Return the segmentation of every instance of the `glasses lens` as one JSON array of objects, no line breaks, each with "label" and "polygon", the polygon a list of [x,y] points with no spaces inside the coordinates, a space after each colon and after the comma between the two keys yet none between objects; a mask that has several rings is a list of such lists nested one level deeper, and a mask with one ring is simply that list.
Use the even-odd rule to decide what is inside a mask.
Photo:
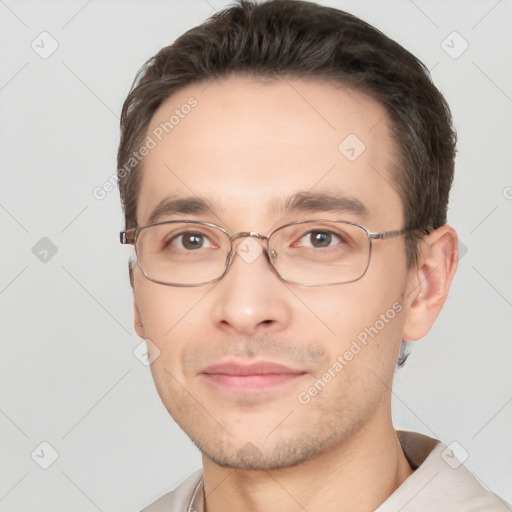
[{"label": "glasses lens", "polygon": [[272,262],[278,273],[288,281],[300,284],[316,285],[339,284],[357,280],[365,273],[369,262],[370,248],[370,242],[365,231],[361,227],[344,222],[326,221],[300,223],[289,225],[275,231],[270,238],[269,245]]},{"label": "glasses lens", "polygon": [[140,267],[146,276],[152,280],[167,284],[184,285],[197,285],[215,280],[224,273],[226,266],[226,259],[231,247],[229,237],[219,228],[205,224],[192,222],[169,222],[143,228],[139,233],[136,245],[137,256]]}]

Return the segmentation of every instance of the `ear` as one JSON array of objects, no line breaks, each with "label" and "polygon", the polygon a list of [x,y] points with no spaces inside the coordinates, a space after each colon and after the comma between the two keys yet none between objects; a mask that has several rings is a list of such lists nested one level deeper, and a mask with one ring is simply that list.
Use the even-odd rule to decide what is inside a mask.
[{"label": "ear", "polygon": [[405,301],[407,308],[404,325],[403,339],[407,341],[414,341],[422,338],[428,333],[441,310],[446,300],[458,263],[458,237],[454,229],[448,225],[444,225],[431,233],[420,245],[418,263],[415,267],[410,270],[409,278]]},{"label": "ear", "polygon": [[135,299],[134,297],[134,328],[137,334],[140,338],[144,339],[146,338],[143,324],[140,312]]}]

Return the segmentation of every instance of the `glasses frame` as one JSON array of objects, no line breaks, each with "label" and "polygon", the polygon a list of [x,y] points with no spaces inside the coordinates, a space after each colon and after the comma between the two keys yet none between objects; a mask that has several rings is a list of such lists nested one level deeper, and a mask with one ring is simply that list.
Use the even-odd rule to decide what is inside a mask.
[{"label": "glasses frame", "polygon": [[[236,248],[233,242],[239,239],[251,237],[265,242],[264,247],[268,262],[273,270],[280,279],[291,284],[309,287],[316,287],[338,285],[351,283],[362,279],[367,272],[370,262],[374,240],[386,240],[407,234],[418,233],[429,236],[431,231],[423,228],[393,230],[382,232],[374,232],[357,223],[349,221],[328,219],[313,219],[290,222],[273,230],[267,237],[256,232],[241,232],[230,235],[228,231],[222,227],[210,222],[191,220],[172,220],[159,222],[134,228],[127,228],[120,231],[120,244],[133,245],[135,250],[136,262],[144,276],[150,281],[167,286],[182,287],[197,287],[218,282],[226,275],[234,259]],[[274,265],[272,251],[269,245],[269,239],[277,232],[290,226],[304,224],[313,222],[332,222],[351,225],[361,229],[367,236],[369,243],[368,261],[364,270],[360,276],[352,280],[332,283],[313,284],[293,281],[282,276]],[[143,230],[156,226],[175,223],[201,225],[217,229],[224,233],[230,241],[231,248],[226,260],[226,268],[220,276],[210,281],[194,284],[170,283],[149,277],[144,270],[140,263],[137,248],[137,242],[139,235]]]}]

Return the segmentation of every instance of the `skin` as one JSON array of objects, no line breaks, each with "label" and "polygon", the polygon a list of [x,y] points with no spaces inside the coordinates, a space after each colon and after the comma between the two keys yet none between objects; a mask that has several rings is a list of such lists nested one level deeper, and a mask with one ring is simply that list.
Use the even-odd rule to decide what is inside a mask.
[{"label": "skin", "polygon": [[[407,269],[404,237],[374,242],[369,269],[363,278],[350,284],[308,288],[283,282],[273,271],[263,253],[250,264],[237,255],[228,274],[218,283],[192,288],[180,288],[154,283],[145,278],[138,267],[134,268],[135,329],[140,337],[151,340],[160,350],[160,356],[150,365],[158,391],[170,414],[202,451],[207,511],[211,512],[236,510],[259,511],[278,510],[371,511],[381,504],[412,472],[398,441],[391,420],[391,387],[401,340],[416,340],[426,335],[443,305],[457,265],[457,240],[454,230],[446,225],[433,232],[421,245],[418,267]],[[205,197],[213,207],[202,214],[176,214],[160,220],[184,218],[214,222],[231,232],[256,231],[265,235],[286,222],[327,217],[358,222],[373,231],[401,229],[404,223],[402,205],[389,170],[397,157],[383,107],[366,95],[321,82],[293,79],[266,81],[245,77],[232,77],[211,83],[191,85],[170,96],[153,116],[148,134],[193,95],[199,104],[145,157],[137,213],[138,226],[146,225],[154,208],[165,198]],[[298,378],[258,393],[215,387],[201,372],[206,366],[229,360],[243,363],[268,359],[305,372]],[[365,328],[371,326],[397,301],[403,308],[306,406],[297,401],[298,393],[308,389]],[[307,191],[335,193],[356,198],[366,206],[367,216],[335,211],[277,212],[275,205],[293,195]],[[338,145],[348,134],[356,134],[367,149],[352,163],[339,152]]]}]

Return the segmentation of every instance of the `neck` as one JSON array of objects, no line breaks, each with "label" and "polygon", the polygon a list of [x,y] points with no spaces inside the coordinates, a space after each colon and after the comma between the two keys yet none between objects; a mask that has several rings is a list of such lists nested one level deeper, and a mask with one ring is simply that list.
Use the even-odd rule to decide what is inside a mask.
[{"label": "neck", "polygon": [[242,510],[249,512],[262,512],[270,510],[279,510],[283,512],[293,512],[307,510],[321,510],[325,512],[369,512],[374,510],[390,496],[413,472],[404,454],[389,417],[384,429],[382,423],[370,422],[341,444],[314,458],[296,466],[266,471],[252,470],[234,470],[220,467],[203,455],[204,481],[206,501],[205,512],[228,512]]}]

